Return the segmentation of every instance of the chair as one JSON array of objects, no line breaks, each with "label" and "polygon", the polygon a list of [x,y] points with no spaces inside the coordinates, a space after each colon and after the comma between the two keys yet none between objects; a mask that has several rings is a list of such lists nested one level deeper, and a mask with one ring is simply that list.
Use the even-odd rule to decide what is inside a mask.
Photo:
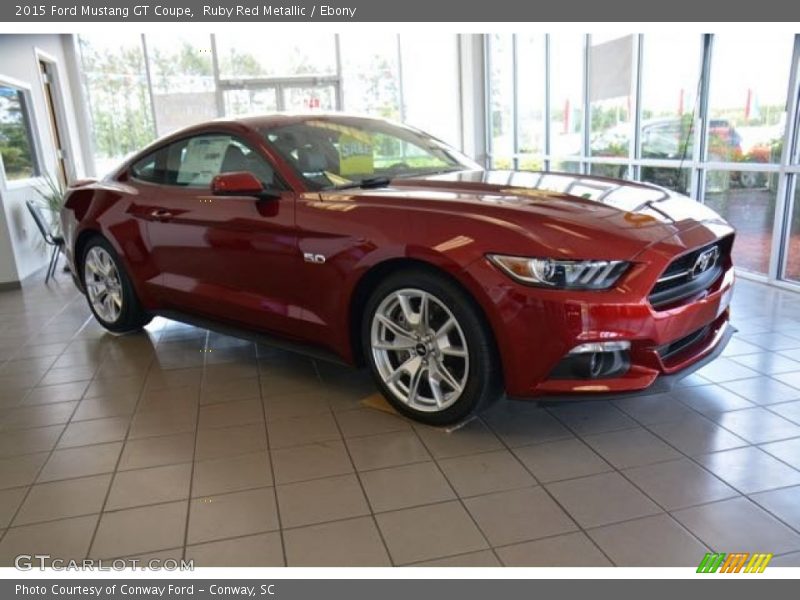
[{"label": "chair", "polygon": [[53,246],[53,250],[50,259],[45,282],[48,283],[50,278],[54,277],[56,270],[59,257],[65,246],[65,241],[62,236],[53,234],[38,205],[31,200],[27,200],[26,205],[34,220],[46,244]]}]

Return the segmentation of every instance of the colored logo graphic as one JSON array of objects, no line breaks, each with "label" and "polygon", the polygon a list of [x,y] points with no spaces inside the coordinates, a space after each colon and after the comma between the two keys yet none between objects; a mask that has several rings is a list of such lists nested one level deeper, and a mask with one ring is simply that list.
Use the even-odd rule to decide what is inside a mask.
[{"label": "colored logo graphic", "polygon": [[733,553],[729,554],[721,553],[706,553],[699,565],[696,572],[701,573],[763,573],[766,568],[773,557],[773,553]]}]

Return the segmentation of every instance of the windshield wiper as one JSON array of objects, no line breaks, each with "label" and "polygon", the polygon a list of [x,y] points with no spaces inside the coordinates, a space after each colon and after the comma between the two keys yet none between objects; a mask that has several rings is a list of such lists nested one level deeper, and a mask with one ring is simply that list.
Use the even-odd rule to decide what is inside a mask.
[{"label": "windshield wiper", "polygon": [[327,189],[341,190],[357,188],[368,189],[380,188],[389,186],[391,182],[390,178],[383,176],[377,176],[373,177],[369,177],[356,181],[345,184],[333,186]]}]

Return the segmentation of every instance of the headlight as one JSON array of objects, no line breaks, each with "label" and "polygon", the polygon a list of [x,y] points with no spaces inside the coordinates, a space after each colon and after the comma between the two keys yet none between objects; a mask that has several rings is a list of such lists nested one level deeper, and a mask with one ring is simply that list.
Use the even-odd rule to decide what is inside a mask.
[{"label": "headlight", "polygon": [[612,287],[629,266],[629,262],[612,260],[559,260],[547,258],[531,258],[491,254],[487,258],[520,283],[538,286],[561,289],[592,290],[602,290]]}]

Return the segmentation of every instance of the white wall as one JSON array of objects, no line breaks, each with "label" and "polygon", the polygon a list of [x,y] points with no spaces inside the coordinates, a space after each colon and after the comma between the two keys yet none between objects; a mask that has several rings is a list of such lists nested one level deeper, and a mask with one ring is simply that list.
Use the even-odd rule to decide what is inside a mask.
[{"label": "white wall", "polygon": [[[83,177],[85,172],[82,156],[77,145],[78,132],[73,92],[75,84],[70,81],[65,56],[72,42],[70,36],[50,34],[46,35],[17,35],[1,34],[0,39],[0,80],[12,79],[29,87],[32,107],[32,127],[43,170],[51,174],[56,174],[56,159],[47,107],[39,71],[36,48],[55,60],[59,78],[57,83],[63,104],[67,137],[63,142],[69,149],[68,153],[74,177]],[[47,254],[41,240],[41,236],[27,210],[25,200],[38,198],[33,186],[42,183],[32,180],[5,183],[0,173],[0,284],[20,281],[46,264]]]}]

